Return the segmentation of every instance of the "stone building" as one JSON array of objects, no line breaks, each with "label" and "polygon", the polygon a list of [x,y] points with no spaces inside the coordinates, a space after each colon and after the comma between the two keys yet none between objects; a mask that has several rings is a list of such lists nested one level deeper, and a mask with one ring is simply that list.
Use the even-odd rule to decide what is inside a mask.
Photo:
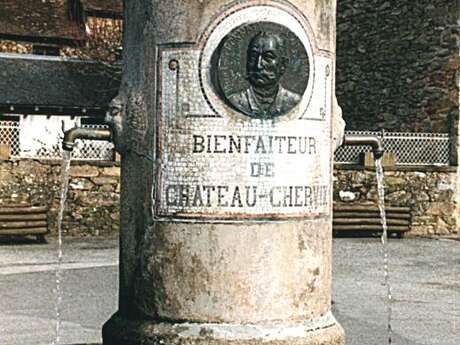
[{"label": "stone building", "polygon": [[[384,131],[385,147],[396,155],[396,165],[386,167],[387,203],[399,206],[410,206],[412,215],[411,232],[417,234],[445,234],[459,231],[459,191],[460,181],[458,168],[459,98],[460,37],[458,16],[460,7],[458,1],[434,0],[408,1],[338,0],[337,20],[337,94],[347,125],[347,130],[360,131]],[[375,200],[374,174],[358,165],[337,164],[336,198],[340,190],[354,193],[357,201]]]}]

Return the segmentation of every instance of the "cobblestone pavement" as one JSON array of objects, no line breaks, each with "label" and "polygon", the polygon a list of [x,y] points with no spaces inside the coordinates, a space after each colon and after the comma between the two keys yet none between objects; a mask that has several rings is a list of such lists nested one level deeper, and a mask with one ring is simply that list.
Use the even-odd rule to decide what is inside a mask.
[{"label": "cobblestone pavement", "polygon": [[[390,279],[393,295],[392,309],[393,345],[457,345],[460,332],[460,242],[450,239],[395,239],[390,241]],[[22,345],[53,344],[55,337],[55,326],[56,282],[55,277],[56,245],[51,239],[49,244],[39,246],[32,241],[0,241],[0,345]],[[64,239],[63,281],[61,287],[63,294],[61,313],[61,344],[101,343],[100,327],[117,308],[118,241],[114,239]],[[342,238],[334,240],[333,291],[334,313],[347,332],[347,345],[387,345],[386,289],[383,283],[383,257],[379,238],[361,239]]]}]

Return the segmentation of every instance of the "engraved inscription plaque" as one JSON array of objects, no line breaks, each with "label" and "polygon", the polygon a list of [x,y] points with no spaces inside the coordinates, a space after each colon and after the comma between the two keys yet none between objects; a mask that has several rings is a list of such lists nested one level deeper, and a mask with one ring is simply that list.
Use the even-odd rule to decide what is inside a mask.
[{"label": "engraved inscription plaque", "polygon": [[214,22],[196,44],[159,46],[159,92],[157,117],[157,182],[155,215],[159,218],[196,218],[237,220],[242,219],[285,219],[294,217],[311,218],[330,216],[331,202],[331,111],[333,83],[333,56],[321,51],[317,48],[307,20],[293,9],[281,6],[252,5],[236,10],[230,9]]},{"label": "engraved inscription plaque", "polygon": [[212,69],[211,74],[213,85],[216,91],[229,106],[242,113],[254,118],[272,118],[286,114],[298,104],[307,86],[309,71],[309,65],[307,53],[299,38],[285,26],[270,22],[259,22],[239,26],[230,32],[222,41],[212,56]]}]

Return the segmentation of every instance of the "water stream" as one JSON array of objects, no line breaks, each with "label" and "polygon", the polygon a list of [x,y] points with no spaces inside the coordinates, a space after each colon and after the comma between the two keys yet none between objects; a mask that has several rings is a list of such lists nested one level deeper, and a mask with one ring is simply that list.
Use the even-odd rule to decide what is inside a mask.
[{"label": "water stream", "polygon": [[388,344],[392,345],[392,294],[389,276],[389,266],[388,243],[388,232],[385,208],[384,180],[384,174],[381,159],[376,159],[375,161],[377,181],[378,187],[378,204],[380,212],[382,227],[383,229],[381,239],[383,251],[384,284],[385,284],[387,291],[387,304],[386,302],[387,310],[387,324],[388,340]]},{"label": "water stream", "polygon": [[61,284],[62,275],[61,266],[63,258],[62,243],[62,223],[69,182],[69,172],[70,168],[71,152],[67,151],[63,151],[63,159],[61,169],[61,180],[60,201],[58,213],[57,224],[58,241],[57,242],[57,264],[55,273],[56,281],[56,294],[55,315],[56,319],[55,338],[53,345],[58,345],[60,341],[60,334],[61,322],[60,318],[62,297]]}]

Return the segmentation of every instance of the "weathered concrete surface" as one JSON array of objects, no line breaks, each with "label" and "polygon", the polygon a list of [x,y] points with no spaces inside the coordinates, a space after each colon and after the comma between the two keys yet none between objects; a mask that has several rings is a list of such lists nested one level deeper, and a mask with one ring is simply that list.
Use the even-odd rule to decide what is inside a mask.
[{"label": "weathered concrete surface", "polygon": [[115,315],[103,329],[104,340],[114,345],[158,345],[162,344],[181,345],[218,345],[222,344],[237,345],[257,345],[261,344],[274,345],[345,345],[342,327],[335,322],[325,326],[317,325],[318,329],[296,326],[290,327],[284,324],[264,327],[250,326],[237,326],[225,324],[193,324],[183,323],[177,324],[128,321]]},{"label": "weathered concrete surface", "polygon": [[146,245],[143,249],[143,279],[136,285],[138,308],[151,318],[200,322],[223,322],[239,324],[249,323],[253,324],[309,320],[327,313],[330,308],[331,233],[329,220],[323,221],[301,221],[229,224],[218,224],[182,222],[158,222],[146,235]]},{"label": "weathered concrete surface", "polygon": [[[327,328],[317,327],[296,336],[283,335],[271,340],[265,336],[247,339],[238,331],[233,340],[206,335],[201,338],[180,335],[174,323],[197,322],[203,325],[211,323],[226,323],[236,326],[252,324],[262,327],[307,322],[320,323],[321,317],[330,313],[331,257],[331,220],[329,212],[311,214],[310,219],[282,221],[248,220],[243,209],[240,217],[233,216],[227,221],[213,220],[183,221],[177,216],[158,214],[159,176],[166,175],[162,159],[157,150],[165,149],[156,130],[166,121],[156,114],[162,106],[161,85],[162,78],[158,50],[163,47],[179,47],[185,42],[206,49],[204,36],[211,35],[209,29],[229,17],[249,4],[281,6],[286,13],[294,13],[298,17],[290,16],[291,23],[300,23],[306,18],[308,25],[302,26],[304,33],[314,38],[312,42],[315,59],[327,58],[331,62],[320,71],[326,76],[334,76],[335,26],[335,0],[302,1],[298,0],[275,2],[262,0],[246,1],[219,0],[215,1],[145,1],[125,2],[124,76],[119,97],[123,105],[121,126],[117,127],[117,146],[122,152],[120,282],[120,310],[104,327],[104,345],[131,344],[258,344],[265,341],[269,344],[343,344],[343,330],[333,321]],[[319,134],[326,143],[321,154],[321,162],[332,162],[330,144],[332,140],[331,123]],[[318,169],[311,183],[317,183],[321,176],[332,181],[332,172],[324,173]],[[330,109],[333,92],[331,86],[330,97],[324,94],[326,105],[323,110]],[[218,173],[211,183],[219,183]],[[267,9],[258,8],[269,18]],[[261,213],[270,215],[270,209],[264,209]],[[164,323],[163,330],[158,326],[160,321]]]}]

